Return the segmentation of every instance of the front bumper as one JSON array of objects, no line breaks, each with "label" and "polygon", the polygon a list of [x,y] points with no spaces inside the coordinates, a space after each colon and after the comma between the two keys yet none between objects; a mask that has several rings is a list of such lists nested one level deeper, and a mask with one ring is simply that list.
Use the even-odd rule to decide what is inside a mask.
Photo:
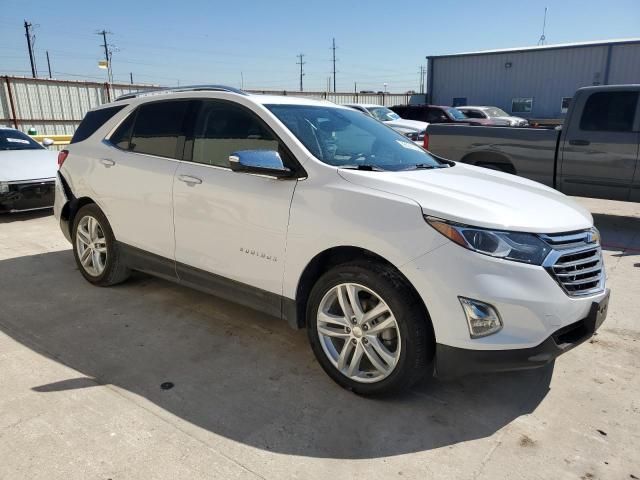
[{"label": "front bumper", "polygon": [[41,209],[53,207],[54,201],[54,195],[55,183],[54,179],[37,180],[9,183],[9,191],[5,193],[0,193],[0,213],[8,213]]},{"label": "front bumper", "polygon": [[559,329],[544,341],[535,347],[521,349],[501,350],[474,350],[449,346],[441,344],[436,344],[436,375],[441,378],[454,378],[473,373],[483,373],[530,369],[541,367],[548,364],[560,355],[570,350],[591,338],[606,318],[609,298],[609,289],[604,298],[598,302],[592,302],[588,316],[583,319]]}]

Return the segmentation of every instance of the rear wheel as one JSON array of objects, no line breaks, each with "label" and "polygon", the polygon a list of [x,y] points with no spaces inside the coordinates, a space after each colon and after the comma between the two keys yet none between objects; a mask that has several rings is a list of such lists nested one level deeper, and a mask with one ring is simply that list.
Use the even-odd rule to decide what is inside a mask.
[{"label": "rear wheel", "polygon": [[340,265],[323,275],[312,289],[307,310],[307,325],[310,342],[318,361],[331,378],[343,387],[362,395],[386,394],[407,388],[428,374],[433,351],[433,339],[428,319],[417,297],[397,272],[390,267],[372,262]]},{"label": "rear wheel", "polygon": [[122,261],[114,236],[108,221],[97,205],[89,204],[81,208],[75,216],[72,234],[74,256],[78,267],[83,276],[91,283],[101,286],[107,286],[117,284],[129,278],[130,271]]}]

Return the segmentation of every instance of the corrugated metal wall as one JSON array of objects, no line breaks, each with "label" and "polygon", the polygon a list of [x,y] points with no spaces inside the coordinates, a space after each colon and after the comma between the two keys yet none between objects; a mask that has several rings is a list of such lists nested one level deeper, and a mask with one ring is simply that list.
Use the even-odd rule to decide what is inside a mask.
[{"label": "corrugated metal wall", "polygon": [[30,128],[35,128],[38,133],[51,135],[58,134],[72,134],[87,111],[125,93],[152,87],[148,85],[109,85],[92,82],[67,81],[4,76],[0,78],[2,82],[0,89],[0,125],[15,126],[20,129],[26,131]]},{"label": "corrugated metal wall", "polygon": [[[456,97],[467,98],[467,105],[486,105],[497,106],[511,113],[513,98],[533,98],[533,110],[530,114],[514,113],[519,116],[530,118],[562,118],[561,103],[563,97],[572,97],[576,89],[585,86],[604,84],[609,45],[558,48],[557,49],[511,52],[431,58],[431,66],[433,70],[432,85],[428,86],[434,104],[451,105]],[[608,83],[640,83],[640,43],[625,45],[611,45],[611,57],[609,79]]]},{"label": "corrugated metal wall", "polygon": [[[155,88],[151,85],[106,84],[93,82],[68,81],[5,76],[0,78],[0,125],[14,126],[26,132],[29,128],[35,128],[38,133],[47,135],[64,134],[72,134],[88,110],[114,99],[121,95],[135,91]],[[367,94],[310,92],[256,91],[255,93],[262,93],[297,96],[316,99],[325,99],[339,104],[352,103],[372,103],[386,105],[406,104],[410,96],[403,94]]]}]

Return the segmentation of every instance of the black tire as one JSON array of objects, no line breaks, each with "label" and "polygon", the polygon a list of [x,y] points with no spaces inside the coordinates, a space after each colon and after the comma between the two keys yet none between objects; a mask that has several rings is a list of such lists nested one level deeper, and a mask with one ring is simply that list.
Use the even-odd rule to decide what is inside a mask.
[{"label": "black tire", "polygon": [[[339,385],[360,395],[383,395],[395,393],[407,389],[423,378],[431,377],[433,373],[432,362],[435,344],[430,320],[420,300],[405,279],[392,267],[373,261],[358,261],[337,266],[320,277],[312,289],[307,306],[306,316],[307,332],[312,349],[318,361],[327,374]],[[395,316],[400,334],[401,350],[396,366],[388,376],[374,383],[361,383],[346,376],[332,363],[323,349],[317,329],[317,315],[322,299],[332,288],[343,283],[355,283],[371,289],[385,301]]]},{"label": "black tire", "polygon": [[[95,285],[100,286],[111,286],[125,281],[130,275],[130,271],[124,263],[121,258],[113,232],[106,217],[96,204],[89,204],[82,207],[77,213],[74,218],[72,233],[72,240],[74,257],[79,270],[86,280]],[[98,223],[104,235],[107,253],[103,271],[98,275],[93,275],[88,272],[82,264],[79,257],[77,237],[78,226],[82,219],[88,216],[93,217]]]}]

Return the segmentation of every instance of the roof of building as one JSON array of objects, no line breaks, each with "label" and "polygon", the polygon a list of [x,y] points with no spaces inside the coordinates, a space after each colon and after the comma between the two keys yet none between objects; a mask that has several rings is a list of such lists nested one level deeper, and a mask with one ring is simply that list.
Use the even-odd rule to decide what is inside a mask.
[{"label": "roof of building", "polygon": [[629,38],[625,39],[617,39],[593,41],[546,45],[540,45],[525,47],[510,48],[479,51],[427,56],[426,58],[439,58],[465,56],[510,53],[516,53],[533,51],[589,47],[604,46],[626,44],[640,44],[640,38]]}]

